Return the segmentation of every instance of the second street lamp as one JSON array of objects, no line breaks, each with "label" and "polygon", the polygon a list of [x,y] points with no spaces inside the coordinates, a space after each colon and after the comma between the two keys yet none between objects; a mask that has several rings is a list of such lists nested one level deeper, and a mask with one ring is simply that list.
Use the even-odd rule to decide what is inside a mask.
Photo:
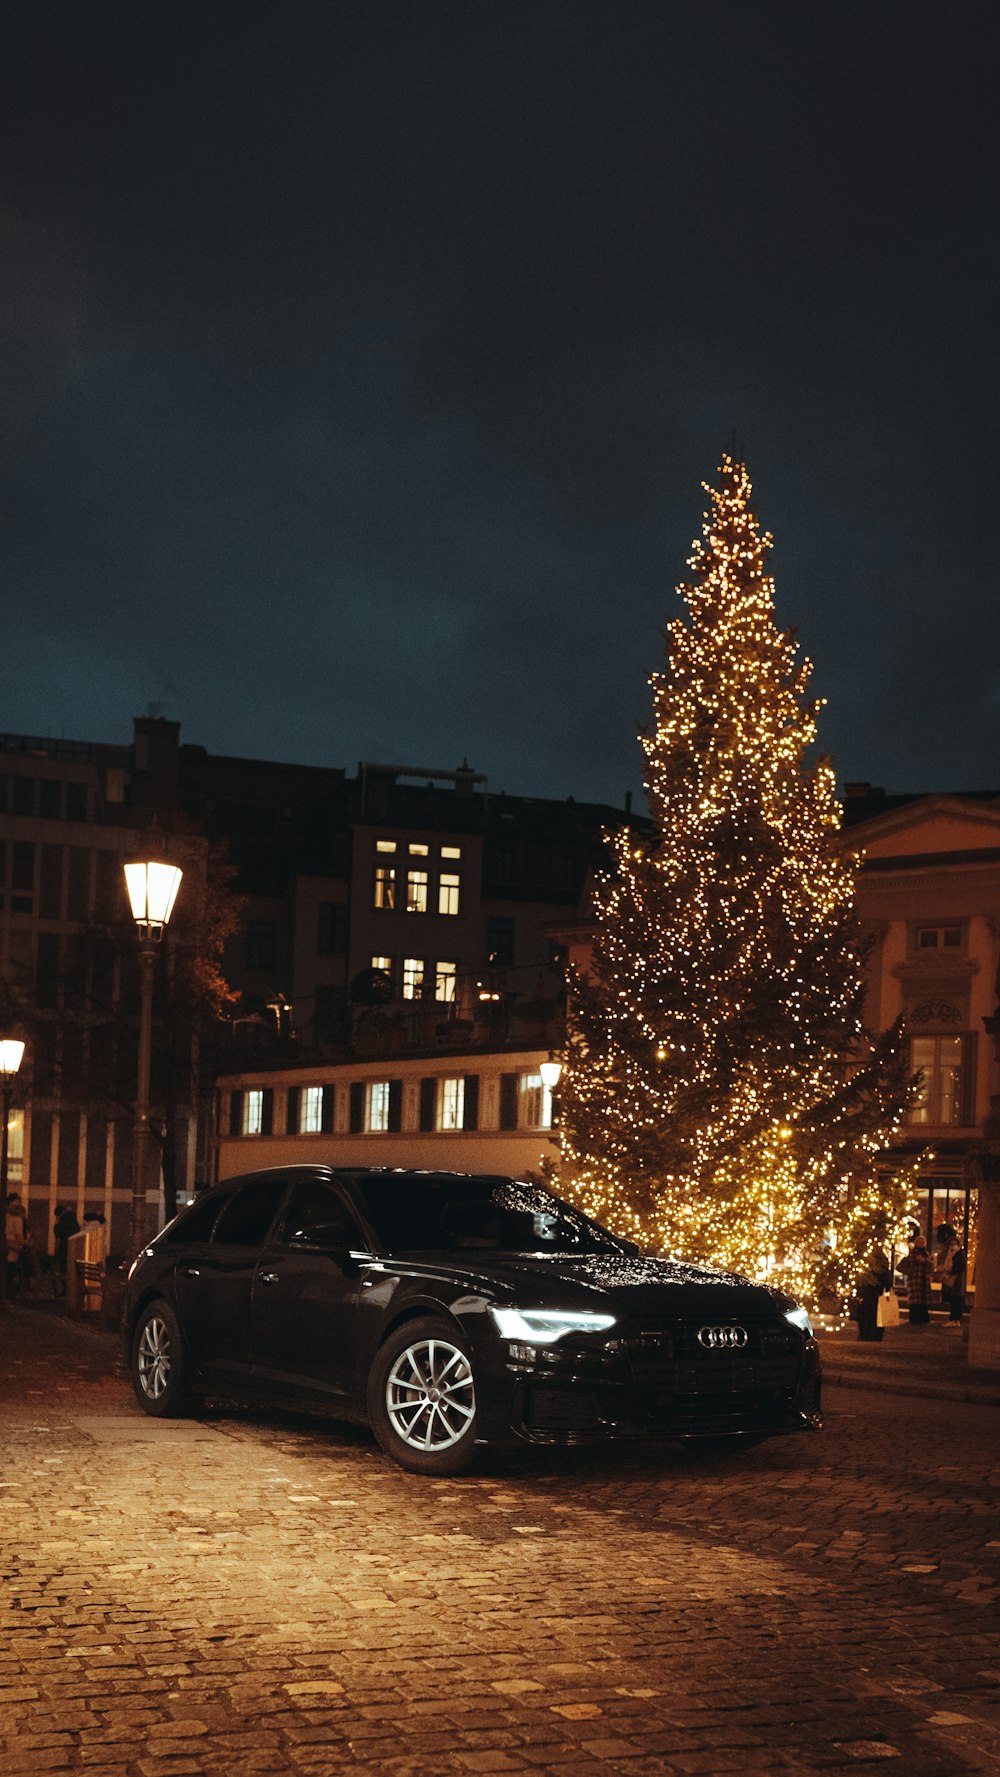
[{"label": "second street lamp", "polygon": [[153,969],[156,947],[170,918],[182,876],[180,868],[171,864],[149,861],[124,865],[128,894],[140,941],[140,1019],[133,1147],[131,1220],[128,1253],[129,1260],[139,1253],[145,1241],[147,1174],[149,1134]]}]

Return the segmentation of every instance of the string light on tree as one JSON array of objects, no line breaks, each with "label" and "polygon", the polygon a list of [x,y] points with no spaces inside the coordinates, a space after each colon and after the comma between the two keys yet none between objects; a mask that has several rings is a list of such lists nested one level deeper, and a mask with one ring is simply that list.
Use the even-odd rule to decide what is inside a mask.
[{"label": "string light on tree", "polygon": [[853,910],[857,861],[843,851],[833,771],[827,761],[809,762],[820,704],[806,696],[811,666],[798,658],[797,637],[774,624],[774,584],[765,567],[772,540],[757,527],[746,468],[727,456],[690,563],[693,578],[679,588],[687,612],[666,627],[666,670],[652,677],[654,725],[644,736],[646,786],[656,837],[640,846],[628,832],[610,837],[615,866],[598,885],[592,966],[572,997],[562,1082],[560,1187],[589,1211],[649,1244],[771,1279],[814,1304],[823,1288],[844,1296],[869,1238],[888,1238],[911,1198],[910,1175],[880,1171],[882,1157],[911,1097],[899,1028],[873,1038],[863,1029],[864,962]]}]

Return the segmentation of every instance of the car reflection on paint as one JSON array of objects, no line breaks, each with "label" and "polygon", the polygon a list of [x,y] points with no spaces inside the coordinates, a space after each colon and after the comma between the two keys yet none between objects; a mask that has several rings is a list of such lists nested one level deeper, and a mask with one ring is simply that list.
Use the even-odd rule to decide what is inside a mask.
[{"label": "car reflection on paint", "polygon": [[279,1400],[370,1423],[383,1449],[407,1470],[438,1475],[461,1472],[481,1445],[568,1444],[622,1437],[749,1441],[820,1424],[820,1356],[806,1315],[783,1293],[716,1270],[645,1256],[539,1186],[504,1177],[409,1170],[335,1169],[308,1164],[235,1178],[201,1195],[143,1250],[129,1273],[123,1322],[124,1353],[139,1404],[151,1415],[177,1415],[202,1396]]}]

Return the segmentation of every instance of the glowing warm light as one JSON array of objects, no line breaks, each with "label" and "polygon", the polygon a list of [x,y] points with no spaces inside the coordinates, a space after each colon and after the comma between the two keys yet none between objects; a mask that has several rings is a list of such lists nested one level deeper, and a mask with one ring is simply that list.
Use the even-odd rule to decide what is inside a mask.
[{"label": "glowing warm light", "polygon": [[124,865],[127,888],[133,917],[139,927],[158,936],[169,921],[182,877],[182,871],[176,865],[154,862],[138,862]]},{"label": "glowing warm light", "polygon": [[853,904],[858,861],[843,848],[834,775],[828,760],[809,761],[820,703],[806,697],[811,665],[797,659],[797,638],[774,624],[774,585],[765,568],[771,539],[756,527],[746,468],[726,457],[691,564],[693,579],[679,589],[688,614],[668,624],[666,670],[652,677],[655,724],[643,737],[647,791],[656,836],[638,845],[633,833],[608,836],[615,867],[598,883],[592,971],[573,986],[562,1080],[560,1188],[589,1213],[649,1245],[771,1280],[810,1305],[847,1296],[873,1239],[885,1243],[912,1200],[914,1167],[887,1167],[885,1152],[912,1097],[898,1028],[873,1038],[863,1027],[864,969]]},{"label": "glowing warm light", "polygon": [[539,1072],[543,1085],[551,1091],[558,1085],[562,1071],[562,1064],[557,1060],[550,1058],[540,1064]]},{"label": "glowing warm light", "polygon": [[19,1070],[22,1062],[25,1049],[25,1042],[15,1039],[0,1039],[0,1075],[7,1076],[15,1075]]}]

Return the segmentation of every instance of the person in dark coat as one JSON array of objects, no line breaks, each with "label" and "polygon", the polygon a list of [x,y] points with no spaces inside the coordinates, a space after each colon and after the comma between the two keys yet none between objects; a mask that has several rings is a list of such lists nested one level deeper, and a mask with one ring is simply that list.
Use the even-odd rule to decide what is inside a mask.
[{"label": "person in dark coat", "polygon": [[927,1325],[930,1319],[931,1289],[933,1262],[923,1234],[917,1234],[913,1239],[909,1252],[901,1262],[900,1267],[907,1279],[909,1321],[911,1325]]},{"label": "person in dark coat", "polygon": [[948,1312],[948,1327],[952,1330],[961,1330],[966,1304],[966,1284],[967,1266],[966,1255],[956,1230],[952,1225],[946,1223],[937,1229],[936,1240],[939,1250],[938,1267],[934,1277],[942,1288],[942,1303]]},{"label": "person in dark coat", "polygon": [[880,1296],[890,1289],[892,1280],[890,1261],[884,1250],[876,1245],[871,1250],[866,1268],[859,1279],[857,1320],[859,1340],[870,1342],[881,1342],[884,1336],[884,1328],[878,1324],[878,1305]]},{"label": "person in dark coat", "polygon": [[80,1232],[80,1225],[72,1206],[56,1206],[54,1226],[55,1247],[53,1285],[53,1295],[66,1296],[66,1279],[68,1260],[68,1241],[70,1237]]}]

